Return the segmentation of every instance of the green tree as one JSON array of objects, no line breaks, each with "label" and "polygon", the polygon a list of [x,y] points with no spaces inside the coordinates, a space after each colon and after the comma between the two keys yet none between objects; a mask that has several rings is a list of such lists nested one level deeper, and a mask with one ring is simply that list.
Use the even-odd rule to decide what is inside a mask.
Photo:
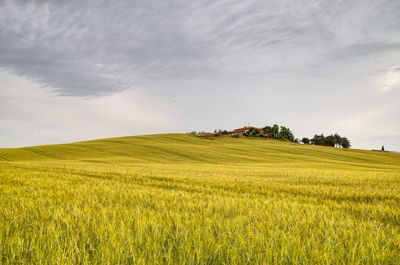
[{"label": "green tree", "polygon": [[301,141],[303,144],[310,144],[310,139],[306,137],[303,137]]},{"label": "green tree", "polygon": [[342,137],[336,133],[333,135],[334,146],[336,147],[340,147],[342,142]]},{"label": "green tree", "polygon": [[279,126],[276,124],[274,124],[271,129],[272,135],[273,138],[278,139],[279,137]]},{"label": "green tree", "polygon": [[324,140],[325,138],[323,134],[317,135],[316,133],[312,139],[311,138],[311,143],[315,145],[322,145],[324,144]]},{"label": "green tree", "polygon": [[266,137],[272,138],[273,136],[272,127],[270,126],[265,126],[264,129],[264,133]]},{"label": "green tree", "polygon": [[256,137],[260,136],[260,130],[258,128],[252,127],[251,128],[243,134],[246,136]]},{"label": "green tree", "polygon": [[351,146],[351,144],[349,140],[345,137],[344,137],[340,139],[342,140],[341,141],[340,145],[344,148],[350,148]]},{"label": "green tree", "polygon": [[294,136],[290,129],[284,126],[281,126],[280,129],[279,138],[281,139],[285,139],[293,142],[294,140]]},{"label": "green tree", "polygon": [[250,136],[256,137],[260,136],[260,132],[258,128],[253,127],[249,130],[250,132]]},{"label": "green tree", "polygon": [[325,138],[323,142],[323,145],[328,146],[334,147],[335,145],[335,139],[333,135],[330,135],[326,137]]}]

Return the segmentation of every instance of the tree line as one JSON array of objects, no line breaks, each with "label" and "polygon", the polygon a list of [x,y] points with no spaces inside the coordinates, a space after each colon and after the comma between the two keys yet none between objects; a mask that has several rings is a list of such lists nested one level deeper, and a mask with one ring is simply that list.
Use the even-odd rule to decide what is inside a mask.
[{"label": "tree line", "polygon": [[351,144],[347,137],[343,137],[336,133],[332,135],[324,136],[323,134],[317,135],[319,134],[315,134],[313,138],[310,139],[306,137],[303,138],[302,141],[305,144],[311,144],[318,145],[335,147],[350,148]]},{"label": "tree line", "polygon": [[[336,147],[349,148],[351,147],[351,143],[347,137],[343,137],[336,133],[331,135],[325,136],[321,133],[322,134],[315,134],[313,138],[303,137],[301,140],[295,137],[293,133],[290,128],[276,124],[270,126],[266,126],[262,128],[252,127],[246,127],[238,129],[231,131],[216,129],[213,134],[204,132],[193,132],[190,134],[199,135],[212,135],[216,136],[223,135],[230,135],[233,137],[239,137],[240,134],[247,137],[264,137],[274,139],[290,141],[295,143],[299,143],[316,145]],[[241,131],[238,134],[238,130],[242,130],[245,129],[245,131]]]},{"label": "tree line", "polygon": [[315,134],[313,138],[309,138],[305,137],[301,140],[295,137],[293,133],[290,128],[284,126],[280,126],[277,124],[270,126],[266,126],[260,129],[255,127],[251,127],[243,134],[244,136],[259,137],[265,137],[269,138],[282,140],[286,140],[297,143],[309,144],[327,146],[335,147],[350,148],[351,144],[347,137],[343,137],[336,133],[332,135],[325,136],[322,134]]},{"label": "tree line", "polygon": [[295,138],[294,135],[290,129],[290,128],[284,126],[280,126],[276,124],[272,125],[274,126],[264,126],[266,127],[260,129],[255,127],[252,127],[242,134],[245,136],[260,137],[274,138],[272,139],[286,140],[290,141],[295,142]]}]

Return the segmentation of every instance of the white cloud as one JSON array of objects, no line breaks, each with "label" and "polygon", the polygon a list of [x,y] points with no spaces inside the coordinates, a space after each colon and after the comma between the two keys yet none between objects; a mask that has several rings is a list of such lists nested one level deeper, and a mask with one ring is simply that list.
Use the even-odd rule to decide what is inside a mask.
[{"label": "white cloud", "polygon": [[381,87],[382,92],[387,92],[396,89],[400,89],[400,66],[396,65],[398,66],[393,66],[389,68],[386,72],[383,73],[381,78],[382,80],[382,89]]},{"label": "white cloud", "polygon": [[148,98],[144,95],[137,91],[127,90],[107,96],[91,98],[79,98],[58,96],[49,91],[44,91],[40,84],[33,82],[29,79],[5,72],[0,72],[1,85],[0,90],[0,143],[2,147],[8,146],[12,147],[19,146],[66,142],[107,137],[150,133],[160,129],[166,131],[173,130],[176,125],[178,115],[170,108],[166,106],[163,102]]}]

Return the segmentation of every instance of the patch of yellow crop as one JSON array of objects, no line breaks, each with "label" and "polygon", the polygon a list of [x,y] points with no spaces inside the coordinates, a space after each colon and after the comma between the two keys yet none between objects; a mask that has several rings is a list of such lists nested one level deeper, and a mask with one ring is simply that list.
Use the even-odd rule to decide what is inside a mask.
[{"label": "patch of yellow crop", "polygon": [[152,136],[119,138],[72,144],[0,150],[0,264],[400,264],[400,156],[395,154],[298,145],[260,139],[225,138],[203,139],[187,135],[158,135]]}]

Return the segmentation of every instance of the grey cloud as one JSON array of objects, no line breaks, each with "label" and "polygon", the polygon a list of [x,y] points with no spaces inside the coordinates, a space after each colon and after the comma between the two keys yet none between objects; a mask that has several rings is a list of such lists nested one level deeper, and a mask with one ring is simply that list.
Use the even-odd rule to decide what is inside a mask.
[{"label": "grey cloud", "polygon": [[[248,123],[259,125],[275,122],[290,125],[298,136],[309,136],[317,132],[333,133],[339,129],[341,134],[350,136],[355,147],[369,147],[379,145],[379,139],[371,139],[370,132],[379,128],[379,135],[397,135],[400,114],[398,107],[400,45],[400,0],[353,1],[289,0],[236,0],[172,1],[108,0],[67,1],[55,0],[0,0],[0,91],[1,95],[0,116],[9,122],[0,126],[0,132],[6,130],[13,138],[12,124],[21,120],[31,128],[19,136],[28,142],[36,136],[44,142],[50,136],[60,139],[57,134],[71,123],[76,124],[75,140],[93,130],[99,138],[105,130],[113,134],[144,133],[166,131],[212,130],[216,128],[231,128]],[[64,117],[70,105],[79,102],[74,113],[87,112],[94,116],[75,115]],[[36,98],[24,95],[23,101],[14,100],[13,93],[30,93],[30,87],[35,87]],[[43,131],[43,116],[52,125],[48,132],[31,136],[29,130]],[[170,120],[163,127],[149,121],[155,118],[160,122]],[[390,148],[398,148],[399,140],[390,139]],[[130,112],[136,114],[137,123],[129,123]],[[38,107],[42,108],[32,119],[30,113]],[[117,126],[104,126],[114,121]],[[26,80],[18,86],[19,79]],[[62,134],[68,142],[68,134]]]},{"label": "grey cloud", "polygon": [[381,42],[371,41],[373,42],[360,43],[356,43],[344,48],[333,51],[330,55],[331,60],[335,61],[340,60],[351,60],[360,58],[364,59],[368,56],[372,56],[386,53],[391,52],[400,52],[400,41],[397,43],[385,42]]},{"label": "grey cloud", "polygon": [[[213,1],[192,3],[179,1],[159,2],[125,1],[87,1],[82,4],[80,1],[5,1],[1,4],[0,35],[0,62],[1,66],[22,75],[28,76],[56,89],[61,93],[75,95],[95,95],[111,93],[126,88],[134,86],[136,82],[165,76],[179,78],[202,77],[240,71],[241,67],[250,74],[269,67],[279,68],[283,71],[306,64],[312,64],[311,53],[316,57],[336,35],[326,25],[332,23],[334,13],[342,10],[344,4],[340,1],[328,5],[313,1],[291,1]],[[353,55],[366,53],[381,48],[370,43],[359,48],[357,44],[332,54]],[[381,47],[391,47],[392,44],[383,43]],[[232,67],[226,65],[239,64]]]},{"label": "grey cloud", "polygon": [[152,71],[171,71],[175,64],[183,64],[187,66],[187,71],[198,71],[201,66],[191,67],[198,60],[208,56],[198,47],[198,43],[194,43],[181,32],[179,23],[180,9],[178,3],[157,3],[134,1],[121,1],[117,3],[110,1],[90,1],[82,5],[79,1],[57,2],[43,1],[20,3],[12,1],[5,1],[1,5],[3,19],[0,19],[0,65],[18,74],[28,76],[46,85],[53,87],[63,94],[78,95],[96,95],[110,93],[132,86],[136,80],[123,80],[120,76],[150,75]]},{"label": "grey cloud", "polygon": [[[356,58],[380,52],[398,51],[400,29],[395,27],[400,23],[399,15],[400,7],[397,1],[387,1],[381,0],[370,3],[363,1],[266,1],[254,0],[250,1],[228,0],[194,2],[180,1],[93,1],[5,1],[0,2],[0,67],[31,78],[53,89],[61,94],[77,96],[94,96],[112,93],[141,84],[169,79],[235,78],[238,74],[247,75],[269,72],[296,73],[300,75],[305,71],[317,71],[328,62],[335,62],[342,58]],[[389,37],[382,36],[383,29],[391,32]],[[356,19],[362,26],[350,24]]]}]

